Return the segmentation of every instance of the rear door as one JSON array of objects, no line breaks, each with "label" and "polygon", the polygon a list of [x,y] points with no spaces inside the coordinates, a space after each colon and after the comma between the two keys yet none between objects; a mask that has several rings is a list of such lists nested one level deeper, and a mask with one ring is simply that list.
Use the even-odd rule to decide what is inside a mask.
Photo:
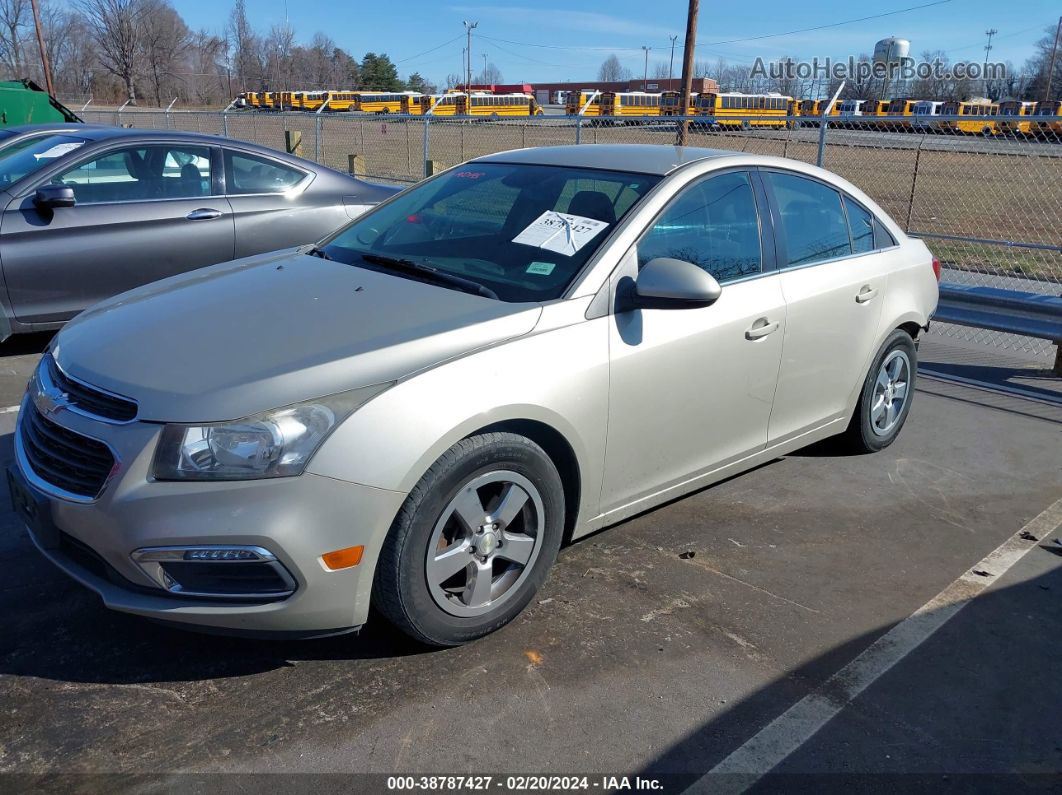
[{"label": "rear door", "polygon": [[292,164],[262,155],[226,148],[223,153],[227,197],[235,216],[236,258],[309,243],[314,243],[348,223],[351,219],[344,207],[342,195],[329,189],[316,186],[313,174]]},{"label": "rear door", "polygon": [[[0,254],[13,313],[22,322],[62,322],[98,301],[143,284],[203,266],[232,259],[234,247],[233,219],[228,203],[214,187],[215,162],[211,147],[180,143],[122,145],[92,154],[75,164],[46,175],[27,192],[9,201],[0,220]],[[38,210],[32,201],[37,186],[47,183],[64,184],[74,187],[75,207]]]},{"label": "rear door", "polygon": [[888,275],[895,267],[898,248],[870,212],[832,186],[803,175],[779,171],[762,172],[777,217],[780,282],[788,310],[777,391],[770,422],[769,444],[781,442],[846,415],[852,394],[864,378],[879,335],[879,323],[889,281]]}]

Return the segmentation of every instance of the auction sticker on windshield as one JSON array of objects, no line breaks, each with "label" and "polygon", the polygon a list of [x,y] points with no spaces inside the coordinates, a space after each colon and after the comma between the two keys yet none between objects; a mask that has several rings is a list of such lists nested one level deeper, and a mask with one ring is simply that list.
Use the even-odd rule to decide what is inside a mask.
[{"label": "auction sticker on windshield", "polygon": [[609,224],[595,219],[548,210],[544,212],[533,222],[515,237],[512,242],[535,247],[569,256],[575,254]]},{"label": "auction sticker on windshield", "polygon": [[74,142],[72,143],[62,143],[54,146],[42,153],[35,154],[34,157],[38,159],[50,159],[59,157],[82,146],[82,142]]}]

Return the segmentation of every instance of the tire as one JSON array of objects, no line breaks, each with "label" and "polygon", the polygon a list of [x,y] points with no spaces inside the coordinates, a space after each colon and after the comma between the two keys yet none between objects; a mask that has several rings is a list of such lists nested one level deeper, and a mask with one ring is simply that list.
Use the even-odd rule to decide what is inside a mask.
[{"label": "tire", "polygon": [[[895,330],[885,342],[875,359],[865,379],[854,414],[844,435],[848,446],[853,452],[868,453],[880,451],[894,442],[908,417],[913,397],[917,366],[917,356],[914,342],[909,334],[902,330]],[[902,398],[897,396],[899,383],[904,384]],[[892,386],[891,392],[884,384],[887,380]]]},{"label": "tire", "polygon": [[373,606],[394,625],[419,642],[434,646],[454,646],[479,638],[504,626],[524,609],[545,580],[560,547],[565,521],[564,491],[558,471],[542,447],[524,437],[509,433],[488,433],[461,440],[439,458],[410,492],[392,525],[382,549],[373,586]]}]

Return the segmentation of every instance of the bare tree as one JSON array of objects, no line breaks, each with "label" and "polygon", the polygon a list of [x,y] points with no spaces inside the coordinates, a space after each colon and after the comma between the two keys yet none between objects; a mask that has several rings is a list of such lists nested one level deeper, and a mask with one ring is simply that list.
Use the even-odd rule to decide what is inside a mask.
[{"label": "bare tree", "polygon": [[630,70],[623,66],[616,55],[612,54],[604,61],[599,69],[598,77],[598,81],[617,82],[631,79],[631,74]]},{"label": "bare tree", "polygon": [[473,82],[483,85],[491,85],[498,84],[503,82],[503,77],[499,68],[493,62],[489,62],[481,73],[474,78]]},{"label": "bare tree", "polygon": [[84,15],[93,35],[100,64],[122,82],[128,102],[136,105],[135,79],[144,56],[144,19],[156,6],[155,0],[78,0],[78,5]]},{"label": "bare tree", "polygon": [[295,36],[293,27],[286,21],[282,23],[273,25],[264,43],[263,52],[266,62],[266,73],[271,76],[271,84],[275,86],[288,86],[292,78],[292,65],[293,51],[295,47]]},{"label": "bare tree", "polygon": [[24,69],[22,31],[30,18],[30,0],[0,0],[0,55],[6,68],[14,78],[22,78]]},{"label": "bare tree", "polygon": [[223,39],[206,31],[199,31],[191,35],[186,58],[193,88],[191,95],[198,104],[210,104],[228,94],[225,80],[226,68],[224,61],[226,56],[226,44]]},{"label": "bare tree", "polygon": [[236,0],[230,16],[228,28],[232,67],[237,78],[238,86],[244,89],[260,86],[264,74],[260,54],[260,41],[248,19],[245,0]]},{"label": "bare tree", "polygon": [[161,107],[163,99],[162,89],[164,81],[172,81],[182,65],[182,59],[189,42],[189,31],[182,18],[168,3],[161,2],[144,15],[143,26],[144,59],[155,97],[156,105]]},{"label": "bare tree", "polygon": [[655,62],[651,70],[650,77],[658,79],[667,79],[671,76],[668,64],[663,62]]}]

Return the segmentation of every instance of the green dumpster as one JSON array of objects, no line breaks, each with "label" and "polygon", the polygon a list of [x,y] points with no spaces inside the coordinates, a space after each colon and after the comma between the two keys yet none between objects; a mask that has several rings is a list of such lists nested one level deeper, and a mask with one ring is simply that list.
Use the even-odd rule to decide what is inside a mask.
[{"label": "green dumpster", "polygon": [[69,122],[78,123],[83,121],[76,114],[64,106],[31,80],[25,79],[16,81],[0,81],[0,128],[28,124]]}]

